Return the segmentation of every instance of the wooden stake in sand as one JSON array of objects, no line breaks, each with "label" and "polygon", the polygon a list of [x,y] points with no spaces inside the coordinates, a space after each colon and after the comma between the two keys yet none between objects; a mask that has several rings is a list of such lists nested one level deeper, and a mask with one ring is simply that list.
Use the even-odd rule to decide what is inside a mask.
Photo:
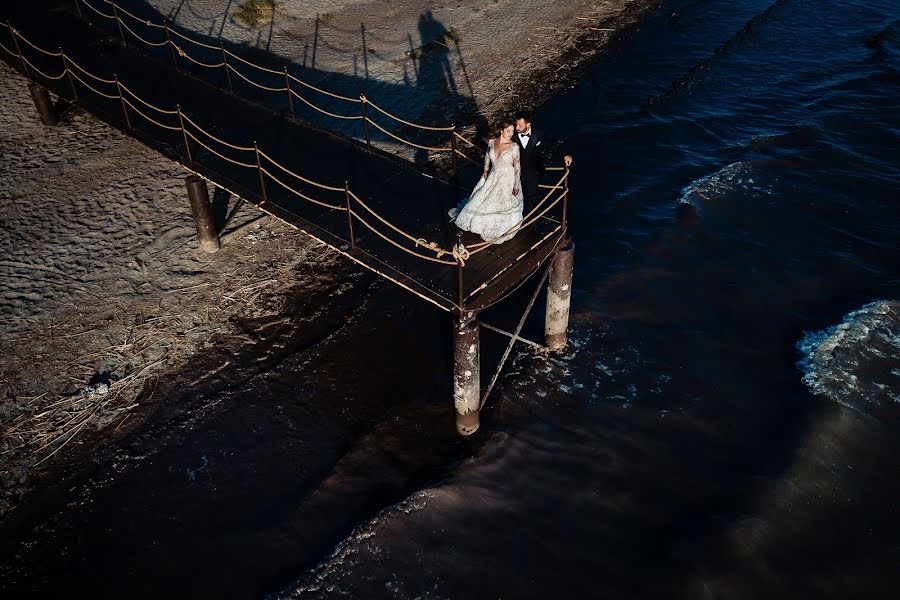
[{"label": "wooden stake in sand", "polygon": [[214,253],[219,249],[220,245],[216,230],[211,208],[206,181],[197,175],[191,175],[186,178],[186,185],[193,215],[201,248],[208,253]]}]

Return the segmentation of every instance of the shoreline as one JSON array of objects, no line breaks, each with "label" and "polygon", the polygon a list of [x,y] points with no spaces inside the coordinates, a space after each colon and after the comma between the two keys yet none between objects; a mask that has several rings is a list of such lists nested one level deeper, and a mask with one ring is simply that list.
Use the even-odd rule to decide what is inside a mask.
[{"label": "shoreline", "polygon": [[[62,235],[58,240],[40,239],[32,254],[6,266],[2,299],[17,323],[0,334],[6,350],[0,354],[0,383],[3,456],[0,471],[0,523],[6,524],[24,500],[76,477],[128,435],[158,420],[154,415],[173,400],[153,396],[161,379],[176,380],[190,369],[190,355],[210,346],[239,347],[254,340],[254,333],[241,330],[240,321],[249,318],[279,331],[279,318],[297,290],[317,289],[328,298],[348,285],[321,270],[346,270],[350,267],[280,223],[257,223],[227,240],[218,254],[204,257],[196,246],[180,169],[148,148],[82,113],[76,113],[54,130],[41,128],[27,94],[24,78],[4,64],[8,81],[18,82],[4,93],[5,125],[9,133],[1,141],[5,153],[21,152],[25,170],[7,172],[8,188],[1,195],[23,200],[3,220],[13,219],[21,233],[43,226],[40,212],[23,209],[26,204],[52,204]],[[536,108],[576,80],[592,62],[660,5],[659,0],[632,4],[614,16],[592,16],[569,24],[567,40],[556,57],[530,56],[527,70],[511,71],[509,87],[486,101],[487,115],[497,115],[527,103]],[[171,213],[157,222],[152,215],[128,213],[128,206],[161,195]],[[90,224],[108,216],[110,194],[118,198],[117,206],[133,218],[134,229],[125,218],[93,229]],[[86,155],[88,164],[124,176],[127,185],[113,178],[100,187],[79,162]],[[245,266],[265,269],[275,276],[259,279],[251,268],[241,276],[222,268],[229,260],[244,261]],[[44,277],[44,293],[14,283],[22,275]],[[97,264],[94,253],[102,259],[129,252],[135,256],[113,265]],[[286,260],[272,245],[303,250],[302,256]],[[67,267],[68,248],[81,248],[88,254]],[[138,156],[135,168],[120,174],[123,159]],[[135,246],[131,236],[147,237],[153,251]],[[75,216],[65,211],[74,196],[83,204]],[[212,293],[217,287],[231,288],[229,302]],[[93,231],[88,237],[71,230],[72,221]],[[62,243],[48,258],[40,244]],[[33,183],[29,192],[11,191],[24,180]],[[52,290],[75,289],[62,297],[46,291],[47,284]],[[317,277],[293,277],[311,267]],[[80,281],[66,275],[69,266],[82,277]],[[43,194],[41,202],[29,201],[27,194]],[[257,214],[246,210],[240,219],[256,218]],[[171,408],[179,414],[191,407]],[[101,275],[83,278],[95,270]]]}]

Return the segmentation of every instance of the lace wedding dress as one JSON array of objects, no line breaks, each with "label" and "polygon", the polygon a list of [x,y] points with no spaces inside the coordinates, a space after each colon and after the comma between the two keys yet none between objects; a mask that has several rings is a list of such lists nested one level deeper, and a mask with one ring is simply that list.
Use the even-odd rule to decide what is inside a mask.
[{"label": "lace wedding dress", "polygon": [[[512,239],[516,232],[515,226],[521,221],[523,214],[523,194],[520,179],[520,153],[518,144],[513,143],[497,157],[493,140],[491,140],[485,158],[485,169],[494,164],[488,176],[479,180],[470,197],[456,215],[456,225],[463,230],[479,234],[485,241],[492,240],[498,244]],[[513,189],[518,193],[514,196]],[[455,208],[450,215],[457,211]]]}]

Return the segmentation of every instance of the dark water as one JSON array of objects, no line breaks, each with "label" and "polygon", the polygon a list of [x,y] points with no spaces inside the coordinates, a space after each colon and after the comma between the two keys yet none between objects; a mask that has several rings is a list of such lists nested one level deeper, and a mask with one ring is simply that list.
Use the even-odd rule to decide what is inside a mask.
[{"label": "dark water", "polygon": [[[541,125],[564,138],[575,159],[572,208],[576,258],[571,344],[565,355],[547,358],[521,353],[488,410],[478,440],[454,439],[448,389],[448,318],[404,301],[402,293],[359,281],[333,308],[332,327],[312,344],[283,353],[271,368],[230,389],[211,388],[212,406],[125,444],[113,463],[99,465],[89,481],[65,492],[68,505],[24,535],[3,566],[4,587],[23,595],[65,590],[77,596],[454,598],[585,597],[660,598],[895,598],[900,596],[900,176],[900,6],[894,0],[670,1],[576,87],[539,111]],[[539,319],[528,325],[528,335],[539,336]]]}]

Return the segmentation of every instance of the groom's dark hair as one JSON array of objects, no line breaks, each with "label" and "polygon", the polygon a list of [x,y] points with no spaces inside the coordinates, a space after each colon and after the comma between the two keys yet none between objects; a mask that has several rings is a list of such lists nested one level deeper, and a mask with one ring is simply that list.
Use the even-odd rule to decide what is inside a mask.
[{"label": "groom's dark hair", "polygon": [[532,122],[532,113],[529,111],[524,109],[516,112],[515,117],[516,122],[520,119],[524,120],[527,124]]}]

